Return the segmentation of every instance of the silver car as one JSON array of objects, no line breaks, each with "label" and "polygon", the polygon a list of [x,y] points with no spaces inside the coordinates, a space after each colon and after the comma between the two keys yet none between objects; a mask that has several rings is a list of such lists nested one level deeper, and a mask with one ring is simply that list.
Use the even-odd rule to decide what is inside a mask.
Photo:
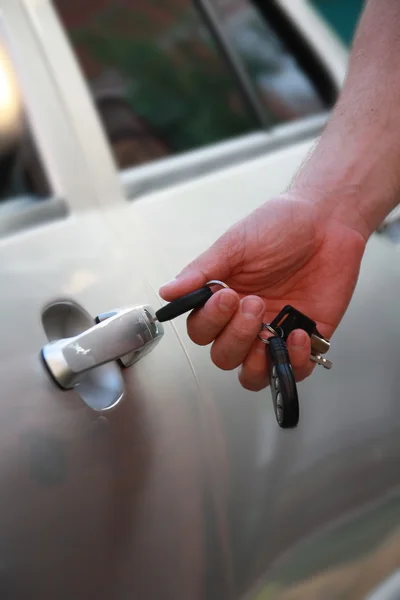
[{"label": "silver car", "polygon": [[331,344],[332,371],[318,370],[299,386],[301,417],[298,429],[283,432],[276,423],[269,390],[254,395],[240,388],[236,375],[213,367],[207,348],[196,347],[187,337],[184,316],[162,328],[151,321],[161,303],[157,290],[237,220],[285,188],[319,136],[345,76],[347,56],[343,47],[306,0],[150,0],[0,0],[0,300],[1,314],[0,353],[0,598],[16,600],[220,600],[241,598],[251,600],[392,600],[400,598],[400,483],[399,254],[395,214],[369,242],[356,294]]}]

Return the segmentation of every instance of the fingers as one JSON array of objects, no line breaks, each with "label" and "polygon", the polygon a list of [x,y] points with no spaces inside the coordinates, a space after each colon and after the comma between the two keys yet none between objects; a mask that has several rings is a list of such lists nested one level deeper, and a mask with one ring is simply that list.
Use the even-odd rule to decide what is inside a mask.
[{"label": "fingers", "polygon": [[[247,390],[256,392],[261,390],[269,385],[268,368],[268,354],[266,346],[258,340],[256,340],[243,363],[239,373],[239,380],[242,386]],[[289,336],[287,344],[291,363],[296,381],[299,382],[303,380],[311,374],[315,366],[310,360],[311,344],[309,336],[302,330],[297,330],[292,332]]]},{"label": "fingers", "polygon": [[[232,289],[223,289],[214,294],[203,308],[193,312],[188,318],[187,323],[188,334],[192,341],[201,346],[207,345],[214,342],[211,350],[211,357],[215,365],[223,370],[232,370],[240,366],[239,381],[244,388],[251,391],[259,391],[269,385],[268,371],[267,352],[265,345],[257,339],[265,311],[265,305],[263,300],[256,296],[248,296],[240,300],[239,295]],[[309,336],[302,330],[296,330],[291,333],[287,342],[289,354],[296,381],[300,382],[311,374],[315,366],[310,360],[311,344]]]},{"label": "fingers", "polygon": [[159,291],[161,297],[165,300],[169,302],[205,286],[206,282],[212,279],[196,269],[184,276],[179,276],[163,285]]},{"label": "fingers", "polygon": [[206,345],[214,342],[211,351],[211,357],[215,365],[224,370],[231,370],[236,368],[244,361],[252,346],[260,329],[265,309],[264,301],[260,298],[255,296],[248,296],[240,300],[238,294],[232,290],[223,289],[213,295],[203,308],[192,313],[188,318],[187,325],[189,337],[196,343],[200,345]]},{"label": "fingers", "polygon": [[265,309],[265,305],[263,300],[256,296],[247,296],[241,300],[238,309],[230,321],[228,327],[225,327],[215,341],[211,349],[211,357],[215,365],[223,370],[232,370],[241,365],[246,358],[253,345],[257,335],[260,330]]},{"label": "fingers", "polygon": [[215,293],[207,302],[204,307],[190,314],[187,320],[187,328],[189,336],[193,342],[199,345],[207,345],[214,341],[224,328],[230,321],[236,312],[240,301],[238,294],[234,291],[229,289],[224,289]]},{"label": "fingers", "polygon": [[234,244],[229,242],[230,238],[230,234],[225,234],[206,251],[185,267],[177,277],[163,285],[160,289],[160,294],[163,299],[167,301],[171,301],[179,297],[187,294],[206,285],[207,282],[214,279],[225,281],[229,276],[231,270],[229,258],[232,258],[234,251]]},{"label": "fingers", "polygon": [[239,381],[244,388],[250,391],[257,392],[268,386],[269,382],[267,355],[267,346],[262,342],[256,339],[249,353],[243,363],[239,371]]},{"label": "fingers", "polygon": [[311,347],[311,341],[307,333],[302,330],[295,330],[288,336],[287,345],[292,366],[297,383],[308,377],[312,372],[315,366],[315,364],[310,361]]}]

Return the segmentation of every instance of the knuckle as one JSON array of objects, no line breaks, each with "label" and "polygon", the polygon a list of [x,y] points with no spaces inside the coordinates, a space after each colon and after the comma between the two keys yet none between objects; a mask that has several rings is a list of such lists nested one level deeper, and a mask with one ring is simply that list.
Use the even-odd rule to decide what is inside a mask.
[{"label": "knuckle", "polygon": [[249,360],[244,365],[242,371],[243,369],[243,375],[246,375],[247,377],[254,378],[259,378],[265,375],[265,369],[263,369],[258,365],[254,364],[253,361]]},{"label": "knuckle", "polygon": [[200,345],[206,345],[209,343],[203,327],[201,321],[197,317],[193,318],[187,318],[187,332],[189,337],[195,344]]},{"label": "knuckle", "polygon": [[232,364],[231,360],[229,357],[229,353],[222,349],[218,346],[214,344],[211,349],[210,356],[211,354],[211,359],[215,366],[216,366],[220,369],[225,371],[229,371],[234,369],[239,365],[235,364]]},{"label": "knuckle", "polygon": [[221,313],[219,309],[213,309],[213,311],[208,313],[206,318],[204,320],[204,325],[211,329],[219,331],[221,327],[225,326],[227,323],[226,316]]},{"label": "knuckle", "polygon": [[254,332],[243,326],[236,326],[232,328],[231,334],[239,344],[243,345],[248,344],[253,342],[255,338]]},{"label": "knuckle", "polygon": [[209,344],[219,335],[226,323],[227,322],[219,318],[218,313],[214,310],[210,313],[206,313],[204,308],[200,312],[189,316],[187,320],[187,331],[190,339],[198,345],[202,345],[204,346]]},{"label": "knuckle", "polygon": [[203,331],[199,330],[196,326],[196,328],[189,327],[187,328],[188,332],[188,335],[192,342],[200,346],[205,346],[209,344],[214,339],[210,336],[206,336]]},{"label": "knuckle", "polygon": [[239,374],[239,380],[242,386],[246,389],[250,391],[259,391],[263,389],[268,386],[269,382],[268,374],[266,368],[258,367],[250,363],[244,364]]}]

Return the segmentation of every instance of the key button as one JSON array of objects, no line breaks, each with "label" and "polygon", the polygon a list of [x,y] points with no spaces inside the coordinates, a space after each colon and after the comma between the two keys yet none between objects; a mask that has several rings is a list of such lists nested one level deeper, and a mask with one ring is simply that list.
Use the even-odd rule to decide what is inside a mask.
[{"label": "key button", "polygon": [[278,377],[277,376],[274,380],[275,389],[278,390],[280,389],[280,381]]}]

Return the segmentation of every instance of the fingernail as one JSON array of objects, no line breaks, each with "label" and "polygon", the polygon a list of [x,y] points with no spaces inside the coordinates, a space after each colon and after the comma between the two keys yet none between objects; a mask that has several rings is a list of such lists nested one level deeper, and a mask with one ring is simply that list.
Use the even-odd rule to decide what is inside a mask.
[{"label": "fingernail", "polygon": [[168,286],[175,284],[177,280],[177,278],[174,278],[165,283],[159,288],[162,289],[166,287],[170,287]]},{"label": "fingernail", "polygon": [[308,338],[308,336],[305,332],[301,331],[296,331],[291,335],[290,339],[291,347],[302,348],[306,345]]},{"label": "fingernail", "polygon": [[238,301],[238,299],[236,295],[231,292],[225,292],[224,291],[220,293],[219,301],[219,305],[222,311],[231,311],[236,305]]},{"label": "fingernail", "polygon": [[244,298],[241,302],[241,311],[244,318],[249,319],[254,319],[255,317],[259,317],[264,308],[263,302],[254,298]]}]

